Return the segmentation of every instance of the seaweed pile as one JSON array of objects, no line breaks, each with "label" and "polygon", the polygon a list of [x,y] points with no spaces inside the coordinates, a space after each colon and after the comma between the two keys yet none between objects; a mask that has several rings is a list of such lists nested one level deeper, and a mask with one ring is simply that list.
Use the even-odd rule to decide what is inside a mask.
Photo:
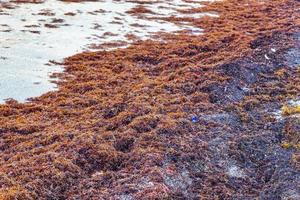
[{"label": "seaweed pile", "polygon": [[118,199],[122,200],[147,199],[300,199],[299,103],[290,104],[299,100],[300,88],[300,49],[299,14],[300,2],[296,0],[227,0],[208,4],[204,7],[181,12],[218,12],[219,18],[183,18],[169,17],[163,19],[175,22],[188,22],[205,29],[205,34],[196,36],[186,33],[157,35],[158,41],[148,40],[131,46],[125,49],[84,53],[65,59],[65,73],[55,75],[60,78],[58,91],[50,92],[25,104],[10,100],[0,107],[0,199]]}]

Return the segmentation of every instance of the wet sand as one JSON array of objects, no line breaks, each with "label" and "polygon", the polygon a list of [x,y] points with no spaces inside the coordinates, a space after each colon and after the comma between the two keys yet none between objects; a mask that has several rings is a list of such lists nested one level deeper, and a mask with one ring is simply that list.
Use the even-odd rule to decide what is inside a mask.
[{"label": "wet sand", "polygon": [[228,0],[223,2],[207,3],[205,7],[191,9],[185,12],[193,13],[206,12],[217,13],[220,17],[186,18],[170,17],[163,19],[175,23],[189,23],[204,30],[203,35],[193,35],[183,32],[179,34],[161,34],[156,36],[158,40],[149,40],[137,43],[126,48],[109,51],[87,52],[75,55],[65,60],[65,73],[57,74],[59,90],[45,94],[24,104],[12,100],[0,106],[0,199],[118,199],[122,200],[137,199],[299,199],[300,167],[299,137],[300,127],[299,109],[300,79],[299,63],[300,47],[299,14],[300,2],[295,0],[253,1]]}]

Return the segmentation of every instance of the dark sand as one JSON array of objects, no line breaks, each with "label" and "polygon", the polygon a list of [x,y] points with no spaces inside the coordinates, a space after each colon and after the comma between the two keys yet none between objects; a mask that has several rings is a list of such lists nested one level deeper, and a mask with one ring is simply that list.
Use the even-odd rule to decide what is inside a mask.
[{"label": "dark sand", "polygon": [[25,104],[10,101],[0,107],[0,199],[120,199],[124,200],[157,199],[300,199],[299,105],[300,79],[299,67],[300,63],[299,1],[293,0],[260,1],[229,0],[219,3],[209,4],[204,8],[189,11],[189,12],[212,11],[219,13],[219,18],[194,19],[190,18],[180,19],[173,17],[164,20],[191,22],[207,31],[203,36],[193,36],[183,33],[179,35],[164,34],[156,36],[168,42],[145,41],[127,48],[108,52],[82,53],[66,59],[66,73],[56,75],[60,78],[59,91],[48,93]]}]

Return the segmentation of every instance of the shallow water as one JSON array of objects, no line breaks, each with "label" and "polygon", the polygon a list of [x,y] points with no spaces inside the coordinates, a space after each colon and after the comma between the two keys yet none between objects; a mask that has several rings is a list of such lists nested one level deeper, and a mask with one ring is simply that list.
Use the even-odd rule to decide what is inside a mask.
[{"label": "shallow water", "polygon": [[[72,3],[66,3],[54,0],[49,0],[41,4],[12,4],[16,8],[12,9],[0,9],[0,73],[1,77],[0,82],[0,103],[8,98],[12,98],[22,102],[26,101],[26,98],[39,96],[49,91],[56,89],[56,85],[50,81],[52,81],[49,75],[55,72],[60,72],[64,69],[60,66],[49,64],[49,60],[61,61],[66,57],[70,56],[83,51],[94,50],[95,45],[111,43],[116,42],[118,47],[124,47],[132,42],[127,36],[131,34],[140,39],[145,39],[150,38],[153,33],[160,31],[167,32],[171,32],[183,30],[191,30],[193,34],[201,34],[202,30],[185,24],[174,24],[169,22],[157,20],[150,20],[125,13],[138,5],[138,3],[122,1],[110,1],[108,0],[96,2]],[[187,14],[180,14],[177,9],[185,9],[201,6],[200,1],[192,3],[188,3],[181,0],[172,0],[143,5],[156,14],[145,14],[146,17],[183,16],[190,16]],[[107,49],[114,48],[117,46],[100,45],[101,49]],[[192,17],[200,17],[209,13],[200,13]],[[9,2],[0,0],[0,3]]]}]

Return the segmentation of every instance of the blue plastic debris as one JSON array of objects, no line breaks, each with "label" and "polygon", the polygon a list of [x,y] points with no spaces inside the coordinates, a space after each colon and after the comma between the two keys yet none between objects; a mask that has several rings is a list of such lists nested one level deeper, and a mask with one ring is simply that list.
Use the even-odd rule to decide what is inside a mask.
[{"label": "blue plastic debris", "polygon": [[199,121],[199,118],[197,116],[193,116],[191,119],[192,122],[195,123]]}]

